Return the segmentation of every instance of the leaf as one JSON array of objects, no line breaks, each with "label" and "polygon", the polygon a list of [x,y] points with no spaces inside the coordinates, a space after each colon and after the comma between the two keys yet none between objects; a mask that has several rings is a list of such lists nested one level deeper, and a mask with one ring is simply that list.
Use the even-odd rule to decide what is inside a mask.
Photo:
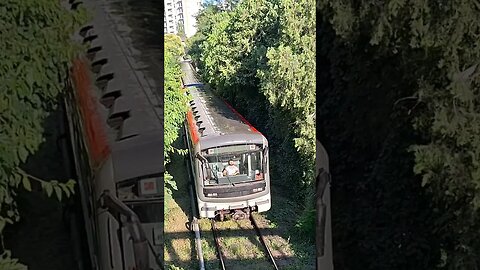
[{"label": "leaf", "polygon": [[469,79],[472,75],[476,69],[478,64],[475,64],[473,65],[461,72],[454,75],[453,78],[455,80],[465,81]]},{"label": "leaf", "polygon": [[44,187],[48,197],[50,197],[53,191],[53,185],[51,183],[45,182]]},{"label": "leaf", "polygon": [[19,183],[20,184],[22,180],[22,175],[18,173],[15,172],[13,175],[13,178],[10,179],[10,183],[9,183],[11,186],[18,187]]},{"label": "leaf", "polygon": [[6,225],[6,221],[2,218],[0,216],[0,234],[1,234],[3,230]]},{"label": "leaf", "polygon": [[31,183],[27,176],[24,175],[22,178],[22,182],[24,187],[27,191],[32,191],[31,187]]},{"label": "leaf", "polygon": [[71,179],[70,180],[69,179],[65,185],[70,189],[70,190],[73,195],[75,192],[75,187],[76,181],[72,179]]},{"label": "leaf", "polygon": [[25,162],[28,156],[28,152],[25,147],[21,146],[18,149],[18,153],[19,157],[22,162]]},{"label": "leaf", "polygon": [[[7,189],[6,191],[5,187],[0,185],[0,202],[2,202],[3,202],[6,194],[7,194]],[[0,204],[1,207],[1,203]]]},{"label": "leaf", "polygon": [[70,197],[71,193],[70,189],[69,188],[66,184],[62,184],[60,185],[61,187],[65,193],[68,199]]},{"label": "leaf", "polygon": [[62,199],[62,189],[58,186],[54,186],[54,189],[57,197],[60,202]]},{"label": "leaf", "polygon": [[28,85],[28,87],[32,87],[34,83],[35,82],[33,73],[36,71],[33,71],[31,67],[27,69],[26,74],[25,80]]}]

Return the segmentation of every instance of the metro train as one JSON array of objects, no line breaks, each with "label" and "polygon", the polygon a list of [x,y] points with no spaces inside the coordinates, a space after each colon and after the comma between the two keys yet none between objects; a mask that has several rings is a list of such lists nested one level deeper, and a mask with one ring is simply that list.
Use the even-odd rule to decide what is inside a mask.
[{"label": "metro train", "polygon": [[78,240],[85,240],[86,247],[78,262],[78,269],[111,269],[140,270],[163,269],[163,228],[164,214],[163,191],[164,164],[163,149],[163,98],[155,99],[153,90],[139,81],[124,54],[125,50],[113,31],[108,30],[104,15],[94,17],[91,25],[84,27],[76,37],[89,47],[86,53],[75,61],[71,71],[70,87],[64,98],[64,120],[66,133],[69,138],[67,146],[72,165],[77,183],[78,200],[76,209],[79,213],[72,224],[80,223],[81,235]]},{"label": "metro train", "polygon": [[183,86],[192,97],[184,125],[185,133],[185,139],[189,152],[189,159],[199,216],[203,218],[218,218],[222,221],[226,216],[235,219],[247,219],[252,211],[261,212],[268,211],[271,207],[269,161],[268,140],[227,102],[216,96],[212,92],[205,84],[201,83],[195,70],[190,60],[182,60],[181,65],[183,73],[182,81]]}]

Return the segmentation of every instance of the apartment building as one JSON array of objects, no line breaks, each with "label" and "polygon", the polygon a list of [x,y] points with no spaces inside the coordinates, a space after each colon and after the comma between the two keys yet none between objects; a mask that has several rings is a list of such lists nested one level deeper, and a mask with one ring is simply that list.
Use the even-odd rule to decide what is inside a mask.
[{"label": "apartment building", "polygon": [[172,33],[177,34],[181,26],[184,30],[186,37],[192,37],[196,32],[196,21],[195,17],[198,13],[201,8],[202,0],[164,0],[164,33]]}]

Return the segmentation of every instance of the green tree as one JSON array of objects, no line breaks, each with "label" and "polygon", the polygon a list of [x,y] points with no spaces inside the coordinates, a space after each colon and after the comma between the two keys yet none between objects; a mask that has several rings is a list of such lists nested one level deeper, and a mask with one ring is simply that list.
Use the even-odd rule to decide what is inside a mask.
[{"label": "green tree", "polygon": [[213,24],[212,20],[215,15],[221,11],[216,5],[208,4],[204,8],[200,10],[196,17],[197,26],[197,30],[196,34],[187,40],[187,53],[192,59],[195,63],[199,64],[203,63],[200,60],[201,54],[201,50],[202,52],[201,46],[206,39],[207,36],[211,31]]},{"label": "green tree", "polygon": [[[270,47],[265,55],[268,59],[267,68],[259,71],[260,89],[272,105],[288,112],[291,117],[291,131],[296,149],[300,155],[300,166],[303,170],[302,185],[306,186],[309,193],[307,197],[305,215],[301,224],[307,226],[310,232],[314,232],[315,222],[314,215],[313,170],[315,163],[315,113],[316,97],[315,92],[316,86],[315,69],[315,45],[316,41],[315,30],[315,10],[311,8],[315,1],[290,1],[286,0],[281,2],[280,21],[280,41],[278,47]],[[278,124],[286,119],[278,119]]]},{"label": "green tree", "polygon": [[[313,181],[315,130],[315,14],[312,9],[314,1],[291,1],[271,0],[251,1],[245,0],[238,3],[232,9],[222,10],[215,6],[209,6],[198,16],[199,30],[189,44],[189,52],[200,68],[205,81],[218,93],[234,103],[236,108],[257,126],[267,137],[271,143],[272,163],[272,178],[283,179],[284,183],[292,184],[291,179],[296,179],[294,183],[298,189],[305,190],[298,199],[309,198],[305,206],[307,218],[298,224],[313,236],[314,217],[313,212]],[[290,160],[301,160],[294,165]]]},{"label": "green tree", "polygon": [[[480,25],[479,7],[475,2],[461,1],[438,2],[389,0],[381,3],[370,1],[326,1],[317,2],[323,23],[322,33],[326,33],[321,49],[324,59],[330,62],[329,71],[332,79],[328,90],[335,94],[325,94],[324,111],[337,111],[336,116],[349,131],[339,131],[340,123],[324,122],[326,136],[332,145],[348,138],[357,142],[349,151],[349,155],[356,155],[360,158],[347,165],[348,159],[338,160],[344,172],[337,170],[338,191],[347,196],[354,190],[376,183],[373,187],[385,201],[383,206],[374,206],[375,210],[391,210],[389,220],[410,219],[412,223],[422,222],[429,231],[411,238],[412,232],[420,226],[387,222],[392,230],[406,236],[395,236],[403,247],[408,243],[409,251],[401,248],[389,249],[389,253],[365,258],[363,262],[369,269],[406,267],[415,268],[475,269],[480,267],[479,252],[479,192],[480,122],[475,120],[480,116],[477,65],[480,53],[477,35]],[[372,233],[357,227],[357,236],[376,240],[370,250],[384,248],[392,238],[385,232],[373,237]],[[347,183],[347,172],[356,163],[371,167],[363,171],[361,181]],[[371,217],[363,211],[365,217],[354,221],[354,217],[337,219],[337,225],[347,221],[352,228]],[[407,197],[421,203],[413,208],[406,208]],[[358,204],[374,203],[374,199],[365,197],[354,201]],[[357,207],[351,206],[343,212],[352,213]],[[340,147],[336,147],[336,155],[346,151]],[[360,153],[359,145],[371,148]],[[379,226],[380,221],[370,222],[371,226]],[[395,196],[384,197],[386,190]],[[343,119],[352,119],[348,126]],[[396,183],[400,189],[393,193]],[[366,129],[377,130],[376,135]],[[362,159],[376,161],[363,163]],[[372,180],[384,177],[382,182]],[[409,175],[414,171],[418,176]],[[389,208],[384,204],[393,204]]]},{"label": "green tree", "polygon": [[[35,0],[11,0],[0,3],[0,48],[0,56],[2,60],[0,64],[0,205],[0,234],[6,224],[12,224],[19,219],[19,214],[16,206],[15,199],[18,189],[22,187],[31,192],[31,181],[38,182],[49,197],[53,192],[60,200],[63,192],[69,195],[73,192],[73,181],[63,184],[56,181],[46,181],[32,176],[22,169],[22,165],[27,161],[28,156],[36,152],[43,141],[43,131],[42,124],[47,115],[56,105],[56,97],[65,87],[68,65],[75,55],[77,47],[70,37],[85,19],[85,12],[68,11],[57,1]],[[10,253],[6,252],[0,258],[0,265],[9,264],[12,269],[21,265],[14,266],[16,261],[10,259]]]},{"label": "green tree", "polygon": [[181,40],[185,40],[186,39],[185,28],[184,30],[184,25],[183,23],[179,21],[177,24],[177,28],[178,36],[179,36]]},{"label": "green tree", "polygon": [[[173,147],[173,143],[177,140],[180,129],[185,118],[187,107],[188,98],[185,93],[181,88],[181,77],[182,75],[179,64],[179,57],[183,55],[183,46],[180,41],[178,36],[172,35],[165,35],[165,36],[164,71],[164,102],[165,106],[164,113],[164,147],[165,165],[169,162],[170,155],[176,152],[185,154],[184,152]],[[171,194],[171,188],[176,189],[176,185],[171,174],[170,176],[167,171],[165,178],[165,189],[167,194]]]},{"label": "green tree", "polygon": [[165,51],[171,54],[172,56],[177,57],[183,56],[184,52],[184,50],[181,38],[177,35],[173,34],[165,34],[164,37],[165,41],[164,43],[165,47]]}]

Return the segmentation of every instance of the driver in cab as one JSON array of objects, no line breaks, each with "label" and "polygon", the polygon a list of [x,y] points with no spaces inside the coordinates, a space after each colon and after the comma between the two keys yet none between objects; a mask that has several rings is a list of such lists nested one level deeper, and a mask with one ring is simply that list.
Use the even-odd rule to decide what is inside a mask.
[{"label": "driver in cab", "polygon": [[228,163],[228,165],[224,168],[223,173],[224,176],[231,176],[239,174],[239,170],[237,166],[236,167],[233,160],[229,160]]}]

